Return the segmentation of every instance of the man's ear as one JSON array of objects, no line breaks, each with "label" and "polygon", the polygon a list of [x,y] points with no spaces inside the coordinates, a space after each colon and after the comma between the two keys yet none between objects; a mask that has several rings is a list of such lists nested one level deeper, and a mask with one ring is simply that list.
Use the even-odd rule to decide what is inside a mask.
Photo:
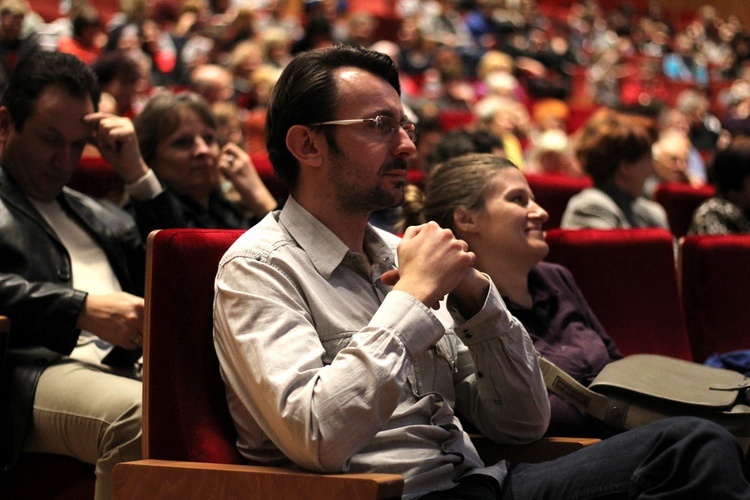
[{"label": "man's ear", "polygon": [[454,210],[453,215],[454,225],[458,232],[465,234],[477,232],[479,228],[476,213],[463,207],[459,207]]},{"label": "man's ear", "polygon": [[287,133],[286,140],[286,145],[289,150],[301,164],[313,166],[320,166],[322,163],[322,155],[319,147],[321,143],[321,137],[308,127],[303,125],[293,125]]}]

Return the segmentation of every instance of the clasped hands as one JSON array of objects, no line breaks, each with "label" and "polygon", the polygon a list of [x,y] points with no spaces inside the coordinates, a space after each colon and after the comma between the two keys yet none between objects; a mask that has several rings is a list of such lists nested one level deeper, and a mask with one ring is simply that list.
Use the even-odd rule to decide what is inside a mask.
[{"label": "clasped hands", "polygon": [[468,250],[468,245],[465,241],[455,238],[451,230],[441,228],[435,221],[407,228],[397,250],[400,269],[388,271],[381,276],[381,281],[387,285],[392,285],[394,290],[403,291],[410,294],[429,307],[437,308],[440,300],[449,294],[454,298],[462,314],[467,318],[479,311],[484,303],[490,284],[489,279],[472,267],[476,259],[475,254]]}]

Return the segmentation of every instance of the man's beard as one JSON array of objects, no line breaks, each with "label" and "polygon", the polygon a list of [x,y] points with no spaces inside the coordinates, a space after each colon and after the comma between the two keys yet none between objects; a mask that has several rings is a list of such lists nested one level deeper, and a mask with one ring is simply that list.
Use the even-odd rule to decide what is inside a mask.
[{"label": "man's beard", "polygon": [[[340,169],[352,168],[349,161],[336,162],[336,167],[332,169],[331,181],[336,188],[338,208],[344,213],[357,214],[369,214],[376,211],[401,205],[404,200],[404,188],[407,180],[395,183],[394,188],[388,189],[380,185],[366,191],[359,189],[357,184],[342,181],[345,177]],[[396,158],[385,167],[385,172],[392,170],[406,169],[406,161],[400,158]]]}]

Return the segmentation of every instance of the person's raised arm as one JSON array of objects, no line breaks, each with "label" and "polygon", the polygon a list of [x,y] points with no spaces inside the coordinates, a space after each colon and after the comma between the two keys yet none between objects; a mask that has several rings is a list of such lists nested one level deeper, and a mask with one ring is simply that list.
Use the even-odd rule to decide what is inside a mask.
[{"label": "person's raised arm", "polygon": [[260,218],[277,207],[277,203],[261,178],[248,154],[240,147],[233,143],[227,143],[222,149],[219,165],[220,170],[236,189],[245,205],[249,208],[255,217]]},{"label": "person's raised arm", "polygon": [[126,184],[132,184],[148,173],[150,169],[146,164],[141,155],[133,122],[128,118],[106,113],[98,112],[89,114],[85,118],[86,122],[90,124],[93,130],[93,140],[105,160],[112,165]]}]

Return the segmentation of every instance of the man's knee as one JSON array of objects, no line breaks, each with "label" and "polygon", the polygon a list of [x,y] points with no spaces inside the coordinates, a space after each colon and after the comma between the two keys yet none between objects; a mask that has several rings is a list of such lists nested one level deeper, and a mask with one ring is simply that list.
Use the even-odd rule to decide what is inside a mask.
[{"label": "man's knee", "polygon": [[680,441],[693,443],[702,448],[708,446],[725,450],[740,449],[739,441],[723,426],[707,419],[703,418],[688,416],[682,416],[663,419],[656,422],[652,426],[660,427],[663,434],[674,442]]}]

